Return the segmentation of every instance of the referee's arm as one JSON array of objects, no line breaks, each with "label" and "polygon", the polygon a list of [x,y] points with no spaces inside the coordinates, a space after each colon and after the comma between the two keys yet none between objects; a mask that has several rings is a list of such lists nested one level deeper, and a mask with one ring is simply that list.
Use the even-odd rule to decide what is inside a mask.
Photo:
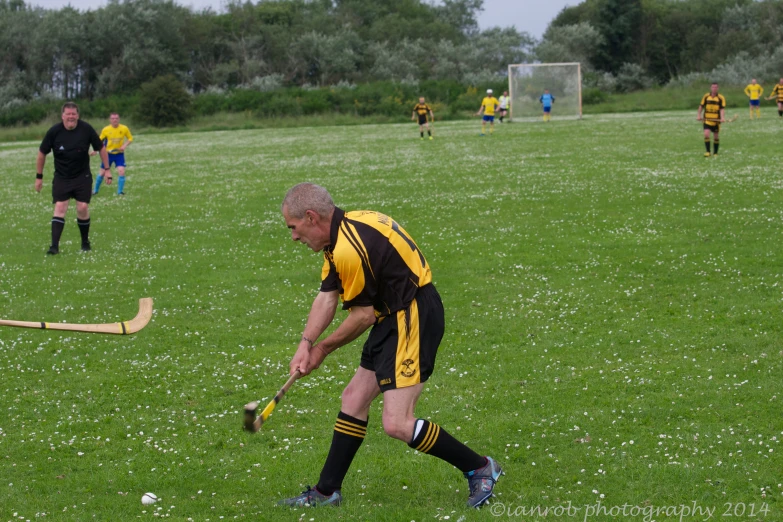
[{"label": "referee's arm", "polygon": [[[42,174],[46,159],[46,155],[39,150],[36,162],[36,174]],[[35,189],[38,193],[42,190],[43,182],[42,178],[36,177],[35,185]]]}]

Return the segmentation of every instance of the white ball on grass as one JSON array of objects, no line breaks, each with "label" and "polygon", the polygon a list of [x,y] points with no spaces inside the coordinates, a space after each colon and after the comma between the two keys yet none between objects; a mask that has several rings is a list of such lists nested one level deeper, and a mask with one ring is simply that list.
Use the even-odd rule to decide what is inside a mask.
[{"label": "white ball on grass", "polygon": [[142,504],[147,505],[149,505],[155,503],[158,499],[158,498],[154,493],[150,493],[148,492],[143,495],[141,500]]}]

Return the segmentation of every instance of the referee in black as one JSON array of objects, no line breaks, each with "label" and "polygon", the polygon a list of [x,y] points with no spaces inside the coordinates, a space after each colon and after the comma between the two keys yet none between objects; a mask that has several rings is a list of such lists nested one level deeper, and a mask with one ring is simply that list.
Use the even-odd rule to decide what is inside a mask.
[{"label": "referee in black", "polygon": [[[104,165],[108,165],[108,157],[105,147],[93,127],[80,119],[78,106],[72,102],[67,102],[63,105],[61,114],[62,122],[55,125],[48,130],[39,148],[36,165],[36,173],[35,191],[40,192],[43,185],[43,172],[47,153],[54,152],[54,176],[52,186],[54,210],[51,226],[52,242],[47,254],[54,255],[59,254],[59,242],[65,223],[65,217],[71,197],[76,200],[77,220],[82,239],[81,251],[90,251],[89,230],[90,225],[89,206],[92,190],[92,175],[90,169],[90,161],[89,148],[99,152]],[[105,183],[111,184],[111,177]]]}]

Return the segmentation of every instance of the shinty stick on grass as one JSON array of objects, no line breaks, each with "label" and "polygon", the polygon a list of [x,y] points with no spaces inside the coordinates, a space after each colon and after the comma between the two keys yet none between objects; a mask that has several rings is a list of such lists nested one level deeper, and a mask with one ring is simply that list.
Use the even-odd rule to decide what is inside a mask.
[{"label": "shinty stick on grass", "polygon": [[6,326],[37,329],[70,331],[90,333],[96,333],[122,335],[128,335],[136,333],[145,327],[149,322],[152,316],[153,308],[153,302],[152,298],[141,298],[139,301],[139,310],[136,316],[129,321],[119,323],[87,324],[56,323],[7,320],[0,319],[0,326]]},{"label": "shinty stick on grass", "polygon": [[258,402],[252,402],[245,405],[244,418],[244,429],[252,433],[256,433],[267,419],[274,409],[293,383],[299,378],[300,373],[297,369],[288,379],[281,389],[277,393],[264,409],[260,415],[256,416],[257,409],[259,405]]}]

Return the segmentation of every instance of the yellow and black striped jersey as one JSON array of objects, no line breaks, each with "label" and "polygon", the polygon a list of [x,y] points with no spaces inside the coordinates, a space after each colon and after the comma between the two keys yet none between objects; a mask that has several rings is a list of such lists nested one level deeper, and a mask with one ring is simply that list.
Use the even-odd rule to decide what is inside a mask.
[{"label": "yellow and black striped jersey", "polygon": [[427,104],[423,104],[417,103],[414,107],[413,109],[417,114],[421,116],[426,115],[432,110],[430,106]]},{"label": "yellow and black striped jersey", "polygon": [[373,306],[377,317],[384,317],[407,308],[414,299],[419,288],[433,282],[430,267],[412,237],[390,217],[374,211],[355,211],[347,212],[335,207],[331,225],[330,245],[324,249],[324,262],[322,273],[321,291],[340,291],[344,309],[349,309],[353,306]]},{"label": "yellow and black striped jersey", "polygon": [[771,96],[776,96],[777,98],[777,102],[783,103],[783,84],[777,83],[771,92]]},{"label": "yellow and black striped jersey", "polygon": [[720,94],[713,96],[709,93],[708,93],[703,96],[700,104],[704,109],[704,121],[720,121],[720,110],[726,108],[726,101],[724,96]]}]

